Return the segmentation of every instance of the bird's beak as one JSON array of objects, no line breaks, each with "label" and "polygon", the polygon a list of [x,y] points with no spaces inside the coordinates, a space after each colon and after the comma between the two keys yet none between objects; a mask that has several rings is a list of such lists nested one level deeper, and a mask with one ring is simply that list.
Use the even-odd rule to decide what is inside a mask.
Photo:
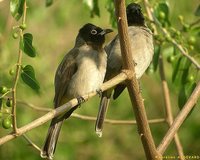
[{"label": "bird's beak", "polygon": [[111,32],[113,32],[113,30],[111,29],[105,29],[98,34],[102,36]]}]

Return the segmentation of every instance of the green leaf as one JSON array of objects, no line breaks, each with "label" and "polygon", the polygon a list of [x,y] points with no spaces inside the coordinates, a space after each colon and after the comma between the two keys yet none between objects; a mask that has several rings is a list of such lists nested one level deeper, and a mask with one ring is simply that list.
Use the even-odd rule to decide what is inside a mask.
[{"label": "green leaf", "polygon": [[110,20],[109,20],[113,28],[117,28],[117,23],[115,17],[115,11],[114,4],[112,0],[107,0],[106,3],[105,7],[110,14]]},{"label": "green leaf", "polygon": [[161,47],[160,45],[156,45],[154,50],[153,63],[153,68],[155,72],[157,69],[158,64],[159,60],[159,58]]},{"label": "green leaf", "polygon": [[11,0],[10,3],[10,11],[13,17],[17,20],[19,20],[23,14],[23,9],[25,0]]},{"label": "green leaf", "polygon": [[183,85],[184,84],[187,82],[187,81],[190,67],[192,63],[191,64],[191,60],[190,62],[187,58],[184,57],[183,62],[182,60],[183,67],[181,67],[182,72],[183,71],[181,80]]},{"label": "green leaf", "polygon": [[172,78],[172,82],[176,82],[175,81],[178,76],[177,76],[179,71],[182,58],[183,57],[180,57],[173,66],[174,66],[173,69]]},{"label": "green leaf", "polygon": [[53,4],[53,0],[46,0],[46,7],[48,7],[52,5]]},{"label": "green leaf", "polygon": [[170,25],[169,18],[169,6],[167,2],[161,2],[157,4],[155,9],[154,12],[154,13],[157,18],[161,23],[163,25]]},{"label": "green leaf", "polygon": [[0,111],[2,107],[3,100],[4,99],[0,98]]},{"label": "green leaf", "polygon": [[196,10],[195,12],[195,16],[200,16],[200,5],[199,5]]},{"label": "green leaf", "polygon": [[187,83],[187,84],[182,86],[179,92],[178,101],[178,105],[180,110],[181,110],[187,101],[188,99],[191,95],[196,86],[196,85],[195,81],[194,83]]},{"label": "green leaf", "polygon": [[35,73],[34,69],[31,65],[27,65],[23,68],[22,69],[21,77],[25,84],[26,84],[34,90],[37,91],[39,91],[40,87],[39,83],[36,79],[35,77]]},{"label": "green leaf", "polygon": [[95,15],[99,17],[100,17],[100,13],[98,4],[98,0],[83,0],[83,3],[89,8],[91,13],[91,17],[94,17]]},{"label": "green leaf", "polygon": [[32,44],[33,38],[32,34],[28,33],[26,33],[23,35],[23,39],[21,43],[21,47],[25,54],[26,54],[31,57],[35,57],[36,55],[36,51]]},{"label": "green leaf", "polygon": [[183,85],[180,90],[179,92],[178,99],[178,106],[180,110],[181,110],[185,103],[187,99],[185,86]]}]

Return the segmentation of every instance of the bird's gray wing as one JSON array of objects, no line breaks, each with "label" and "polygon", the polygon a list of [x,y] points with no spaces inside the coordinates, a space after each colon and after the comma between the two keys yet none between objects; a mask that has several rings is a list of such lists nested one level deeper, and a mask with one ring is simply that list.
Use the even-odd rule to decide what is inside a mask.
[{"label": "bird's gray wing", "polygon": [[79,50],[78,48],[74,48],[67,54],[66,54],[59,66],[56,72],[55,79],[55,90],[54,105],[55,107],[59,107],[63,97],[67,90],[69,82],[72,76],[76,73],[77,69],[76,61],[75,61],[77,56],[79,52]]},{"label": "bird's gray wing", "polygon": [[116,41],[118,37],[118,35],[116,35],[114,39],[107,45],[104,47],[105,50],[107,54],[108,60],[111,53],[112,48],[116,42]]}]

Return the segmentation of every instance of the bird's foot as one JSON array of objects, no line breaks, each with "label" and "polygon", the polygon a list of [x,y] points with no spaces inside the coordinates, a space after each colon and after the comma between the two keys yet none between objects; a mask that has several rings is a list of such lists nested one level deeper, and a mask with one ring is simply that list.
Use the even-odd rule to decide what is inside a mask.
[{"label": "bird's foot", "polygon": [[104,92],[100,89],[97,89],[96,91],[100,98],[101,96],[102,98],[102,94]]},{"label": "bird's foot", "polygon": [[78,104],[80,107],[81,103],[85,102],[85,99],[83,97],[79,96],[77,98]]}]

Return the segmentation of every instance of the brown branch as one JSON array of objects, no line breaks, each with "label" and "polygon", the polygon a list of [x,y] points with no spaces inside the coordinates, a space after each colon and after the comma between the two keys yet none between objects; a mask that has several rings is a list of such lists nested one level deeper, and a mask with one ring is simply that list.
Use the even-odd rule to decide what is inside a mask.
[{"label": "brown branch", "polygon": [[[20,128],[18,128],[17,133],[18,134],[12,133],[11,133],[0,138],[0,145],[1,145],[19,136],[20,136],[26,132],[27,132],[45,123],[55,117],[67,112],[68,111],[78,104],[78,102],[76,98],[74,98],[67,103],[47,113],[41,117],[35,120]],[[102,85],[100,89],[103,91],[104,91],[111,88],[116,85],[122,82],[127,79],[127,75],[123,72],[121,73],[112,79],[106,82]],[[85,100],[87,100],[92,97],[96,95],[98,93],[94,92],[92,92],[86,95],[82,96]]]},{"label": "brown branch", "polygon": [[[172,107],[171,108],[170,94],[167,82],[165,76],[165,74],[163,62],[162,55],[160,55],[159,60],[159,66],[160,76],[162,81],[162,85],[164,97],[165,106],[166,114],[166,122],[168,123],[169,127],[170,127],[173,122]],[[176,132],[174,139],[178,153],[181,160],[182,160],[186,159],[184,157],[183,149],[178,135]]]},{"label": "brown branch", "polygon": [[157,148],[160,153],[163,154],[173,138],[176,133],[186,118],[197,102],[200,95],[200,81],[199,81],[196,87],[188,100],[181,111],[179,113],[172,124],[165,136],[158,147],[159,148]]},{"label": "brown branch", "polygon": [[[171,37],[170,33],[163,27],[162,26],[158,20],[154,15],[153,13],[153,9],[150,5],[148,1],[149,0],[143,0],[148,16],[151,21],[155,22],[156,26],[159,27],[159,28],[162,32],[165,37]],[[179,49],[180,53],[193,63],[193,64],[199,71],[200,67],[200,64],[192,57],[191,57],[186,49],[182,47],[182,45],[177,42],[176,41],[175,39],[171,38],[169,38],[169,41]]]},{"label": "brown branch", "polygon": [[125,5],[125,0],[115,0],[115,7],[117,20],[119,37],[122,56],[123,62],[123,67],[131,72],[132,72],[132,77],[128,77],[127,84],[129,94],[132,104],[136,119],[138,127],[138,131],[142,141],[144,150],[146,155],[147,160],[152,160],[157,159],[155,158],[159,156],[159,154],[156,149],[153,138],[151,134],[150,128],[148,122],[146,113],[142,97],[140,91],[139,87],[135,74],[134,64],[133,63],[130,45],[127,28],[128,28],[127,21]]},{"label": "brown branch", "polygon": [[[17,133],[17,127],[16,112],[16,92],[17,84],[18,82],[21,69],[22,55],[22,50],[20,46],[19,45],[19,50],[17,64],[15,77],[14,82],[12,89],[12,100],[13,102],[11,114],[12,114],[12,118],[13,132],[16,133]],[[22,24],[25,24],[26,14],[26,8],[27,10],[26,4],[26,0],[24,2],[23,11],[24,11],[22,19]],[[19,28],[20,38],[20,42],[22,41],[23,37],[23,30]]]}]

